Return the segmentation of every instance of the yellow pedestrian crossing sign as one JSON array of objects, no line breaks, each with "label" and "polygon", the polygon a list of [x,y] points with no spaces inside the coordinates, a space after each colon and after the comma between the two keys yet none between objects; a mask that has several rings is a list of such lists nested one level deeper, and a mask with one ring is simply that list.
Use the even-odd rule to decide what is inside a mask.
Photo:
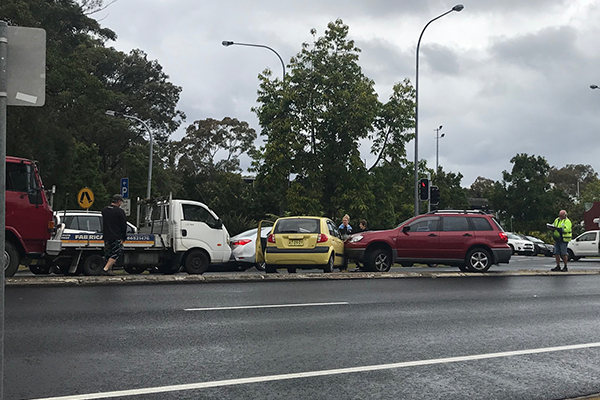
[{"label": "yellow pedestrian crossing sign", "polygon": [[94,202],[94,195],[91,189],[87,188],[82,188],[79,192],[77,196],[77,199],[79,206],[85,209],[89,209],[92,205]]}]

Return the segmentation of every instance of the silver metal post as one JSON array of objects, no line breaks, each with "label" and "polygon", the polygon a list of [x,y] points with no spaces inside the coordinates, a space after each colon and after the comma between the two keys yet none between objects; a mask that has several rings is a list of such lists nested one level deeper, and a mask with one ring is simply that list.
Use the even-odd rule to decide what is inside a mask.
[{"label": "silver metal post", "polygon": [[252,47],[256,47],[265,48],[271,51],[276,54],[280,61],[282,66],[283,71],[283,75],[282,82],[285,81],[286,71],[285,64],[282,58],[277,51],[276,51],[272,48],[268,46],[259,44],[254,44],[242,43],[230,41],[222,41],[222,45],[226,47],[233,45],[247,46]]},{"label": "silver metal post", "polygon": [[0,21],[0,180],[1,184],[0,191],[0,202],[1,206],[0,217],[0,246],[3,256],[0,263],[3,267],[0,273],[0,399],[4,398],[3,394],[4,382],[4,339],[5,299],[5,273],[7,258],[5,252],[5,211],[6,197],[5,193],[6,187],[6,147],[7,117],[7,65],[8,43],[7,23],[4,21]]}]

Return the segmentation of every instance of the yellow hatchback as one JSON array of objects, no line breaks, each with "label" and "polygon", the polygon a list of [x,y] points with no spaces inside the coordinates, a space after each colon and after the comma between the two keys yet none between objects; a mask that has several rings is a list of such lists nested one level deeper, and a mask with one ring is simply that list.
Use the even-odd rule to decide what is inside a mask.
[{"label": "yellow hatchback", "polygon": [[[257,249],[256,253],[257,261],[264,257],[266,273],[276,272],[277,267],[286,267],[289,273],[295,273],[297,268],[308,269],[323,268],[324,272],[332,272],[336,266],[341,269],[345,267],[344,250],[344,243],[342,236],[337,227],[330,219],[323,217],[297,216],[277,219],[266,241],[257,240]],[[263,222],[259,226],[259,232]]]}]

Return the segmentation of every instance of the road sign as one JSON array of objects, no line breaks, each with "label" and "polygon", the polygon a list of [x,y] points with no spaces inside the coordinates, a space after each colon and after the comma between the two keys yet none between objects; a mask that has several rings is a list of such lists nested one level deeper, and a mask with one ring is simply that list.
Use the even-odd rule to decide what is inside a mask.
[{"label": "road sign", "polygon": [[89,209],[92,205],[94,202],[94,195],[91,189],[87,188],[82,188],[79,192],[77,196],[77,199],[79,206],[85,209]]},{"label": "road sign", "polygon": [[128,178],[121,178],[121,195],[122,195],[124,199],[129,199],[129,182]]},{"label": "road sign", "polygon": [[120,207],[125,212],[126,216],[130,216],[131,214],[131,199],[124,199]]},{"label": "road sign", "polygon": [[43,106],[45,102],[46,58],[46,33],[44,29],[12,26],[6,26],[6,33],[8,44],[6,74],[7,72],[7,104],[14,106]]}]

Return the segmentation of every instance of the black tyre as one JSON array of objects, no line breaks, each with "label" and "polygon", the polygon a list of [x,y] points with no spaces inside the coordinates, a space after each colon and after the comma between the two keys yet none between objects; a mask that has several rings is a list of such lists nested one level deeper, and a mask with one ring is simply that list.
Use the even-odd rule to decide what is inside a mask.
[{"label": "black tyre", "polygon": [[265,264],[265,272],[268,273],[277,273],[277,269],[276,269],[275,265],[269,264]]},{"label": "black tyre", "polygon": [[5,277],[10,277],[14,276],[18,269],[20,264],[20,255],[16,248],[14,244],[6,240],[5,245],[5,253],[6,261],[4,273],[5,273]]},{"label": "black tyre", "polygon": [[208,270],[209,263],[209,259],[207,255],[204,251],[200,250],[192,250],[187,256],[185,260],[185,265],[186,271],[190,274],[202,274]]},{"label": "black tyre", "polygon": [[254,267],[259,271],[265,271],[265,262],[262,262],[254,264]]},{"label": "black tyre", "polygon": [[148,266],[138,265],[127,265],[122,268],[128,273],[131,274],[141,274],[146,271],[147,267]]},{"label": "black tyre", "polygon": [[103,257],[97,254],[89,255],[84,261],[83,266],[83,274],[87,276],[95,276],[100,275],[101,271],[104,267],[106,263]]},{"label": "black tyre", "polygon": [[392,264],[391,260],[391,256],[387,250],[381,249],[376,249],[369,253],[367,260],[367,265],[370,270],[376,272],[388,272],[390,269]]},{"label": "black tyre", "polygon": [[331,254],[331,255],[328,262],[324,267],[323,269],[325,273],[330,273],[334,271],[334,263],[335,261],[334,254]]},{"label": "black tyre", "polygon": [[486,272],[490,268],[492,264],[492,260],[490,252],[488,250],[481,248],[477,248],[469,251],[465,259],[466,265],[470,272]]},{"label": "black tyre", "polygon": [[571,249],[568,249],[568,259],[572,261],[579,261],[581,257],[576,257]]},{"label": "black tyre", "polygon": [[460,264],[459,266],[458,264],[458,269],[459,267],[460,271],[465,272],[470,272],[470,271],[466,265],[464,265]]},{"label": "black tyre", "polygon": [[511,249],[511,255],[514,255],[515,253],[515,251],[513,245],[508,244],[510,245],[509,246]]},{"label": "black tyre", "polygon": [[166,275],[170,275],[174,274],[178,272],[180,267],[174,260],[170,259],[164,259],[160,265],[155,268],[161,273]]},{"label": "black tyre", "polygon": [[46,275],[50,274],[50,266],[44,266],[32,265],[28,267],[32,273],[36,275]]},{"label": "black tyre", "polygon": [[415,264],[411,262],[403,262],[405,263],[401,263],[402,267],[411,267]]},{"label": "black tyre", "polygon": [[288,274],[289,273],[295,273],[297,272],[297,268],[294,266],[290,266],[292,267],[287,267]]}]

